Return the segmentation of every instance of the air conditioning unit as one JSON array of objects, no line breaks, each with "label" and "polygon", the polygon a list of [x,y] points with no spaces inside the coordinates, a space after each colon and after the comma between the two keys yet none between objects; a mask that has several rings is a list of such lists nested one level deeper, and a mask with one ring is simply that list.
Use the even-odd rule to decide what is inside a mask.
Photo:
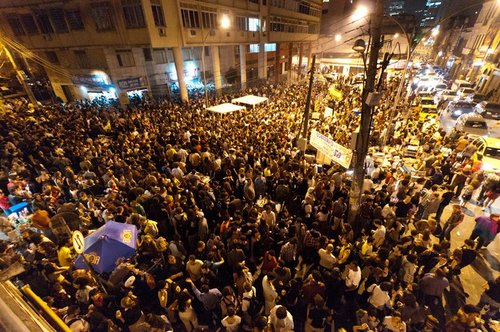
[{"label": "air conditioning unit", "polygon": [[190,31],[189,35],[191,36],[189,37],[195,37],[197,35],[197,31],[193,29],[190,29],[192,30],[188,30]]},{"label": "air conditioning unit", "polygon": [[50,34],[43,34],[44,41],[45,40],[47,41],[52,40],[52,38]]},{"label": "air conditioning unit", "polygon": [[166,29],[162,27],[160,27],[159,29],[158,27],[158,32],[160,36],[166,36]]},{"label": "air conditioning unit", "polygon": [[212,29],[209,31],[209,35],[212,36],[213,36],[217,33],[214,32],[216,31]]}]

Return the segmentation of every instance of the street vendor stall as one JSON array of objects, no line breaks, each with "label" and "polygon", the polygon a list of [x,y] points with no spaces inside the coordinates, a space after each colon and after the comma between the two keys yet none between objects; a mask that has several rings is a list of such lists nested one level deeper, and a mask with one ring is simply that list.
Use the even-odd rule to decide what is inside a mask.
[{"label": "street vendor stall", "polygon": [[223,103],[225,104],[214,105],[216,106],[209,107],[206,109],[212,112],[222,114],[231,113],[237,111],[245,110],[246,109],[244,106],[236,105],[229,103]]},{"label": "street vendor stall", "polygon": [[253,107],[256,105],[269,101],[267,97],[256,96],[254,95],[247,95],[242,97],[233,99],[231,101],[232,103],[236,103],[241,104],[250,105]]}]

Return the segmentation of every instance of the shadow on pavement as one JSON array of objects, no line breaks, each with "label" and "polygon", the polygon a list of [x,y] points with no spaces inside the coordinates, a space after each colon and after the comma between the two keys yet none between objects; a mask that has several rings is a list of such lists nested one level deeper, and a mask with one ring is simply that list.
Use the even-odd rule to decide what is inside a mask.
[{"label": "shadow on pavement", "polygon": [[488,262],[492,269],[496,271],[500,271],[500,263],[497,258],[493,255],[491,254],[489,250],[482,250],[482,255],[487,262]]},{"label": "shadow on pavement", "polygon": [[[484,251],[480,251],[480,255],[478,255],[474,262],[470,265],[473,269],[485,279],[488,281],[491,281],[495,279],[494,275],[487,263],[486,259],[488,259],[484,257]],[[495,257],[493,259],[496,261]],[[498,268],[498,264],[496,267]]]}]

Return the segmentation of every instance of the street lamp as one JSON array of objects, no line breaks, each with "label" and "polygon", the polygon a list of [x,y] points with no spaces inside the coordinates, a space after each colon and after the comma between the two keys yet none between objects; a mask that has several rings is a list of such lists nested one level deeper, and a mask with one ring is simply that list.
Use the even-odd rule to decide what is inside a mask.
[{"label": "street lamp", "polygon": [[[206,34],[203,39],[202,42],[202,53],[201,58],[203,75],[203,79],[204,93],[205,103],[204,107],[207,108],[208,106],[208,98],[207,83],[206,78],[205,57],[205,44],[208,37],[212,31],[211,28]],[[231,24],[229,16],[225,14],[223,14],[219,22],[219,27],[224,30],[226,30],[230,28]]]},{"label": "street lamp", "polygon": [[353,20],[357,21],[367,16],[369,12],[368,7],[367,7],[364,5],[359,5],[354,11],[352,15]]},{"label": "street lamp", "polygon": [[361,54],[365,54],[364,53],[366,49],[366,44],[364,40],[363,39],[359,39],[357,40],[356,40],[352,48],[355,51]]}]

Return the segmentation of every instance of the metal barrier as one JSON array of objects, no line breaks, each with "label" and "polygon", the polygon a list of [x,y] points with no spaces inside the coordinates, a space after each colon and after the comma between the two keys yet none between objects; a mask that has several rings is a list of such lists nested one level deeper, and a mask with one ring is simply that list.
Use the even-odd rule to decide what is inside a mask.
[{"label": "metal barrier", "polygon": [[48,315],[53,322],[58,326],[58,330],[66,332],[71,332],[71,330],[64,322],[38,295],[33,292],[29,285],[25,285],[21,287],[22,292],[34,302],[38,305],[41,310]]}]

